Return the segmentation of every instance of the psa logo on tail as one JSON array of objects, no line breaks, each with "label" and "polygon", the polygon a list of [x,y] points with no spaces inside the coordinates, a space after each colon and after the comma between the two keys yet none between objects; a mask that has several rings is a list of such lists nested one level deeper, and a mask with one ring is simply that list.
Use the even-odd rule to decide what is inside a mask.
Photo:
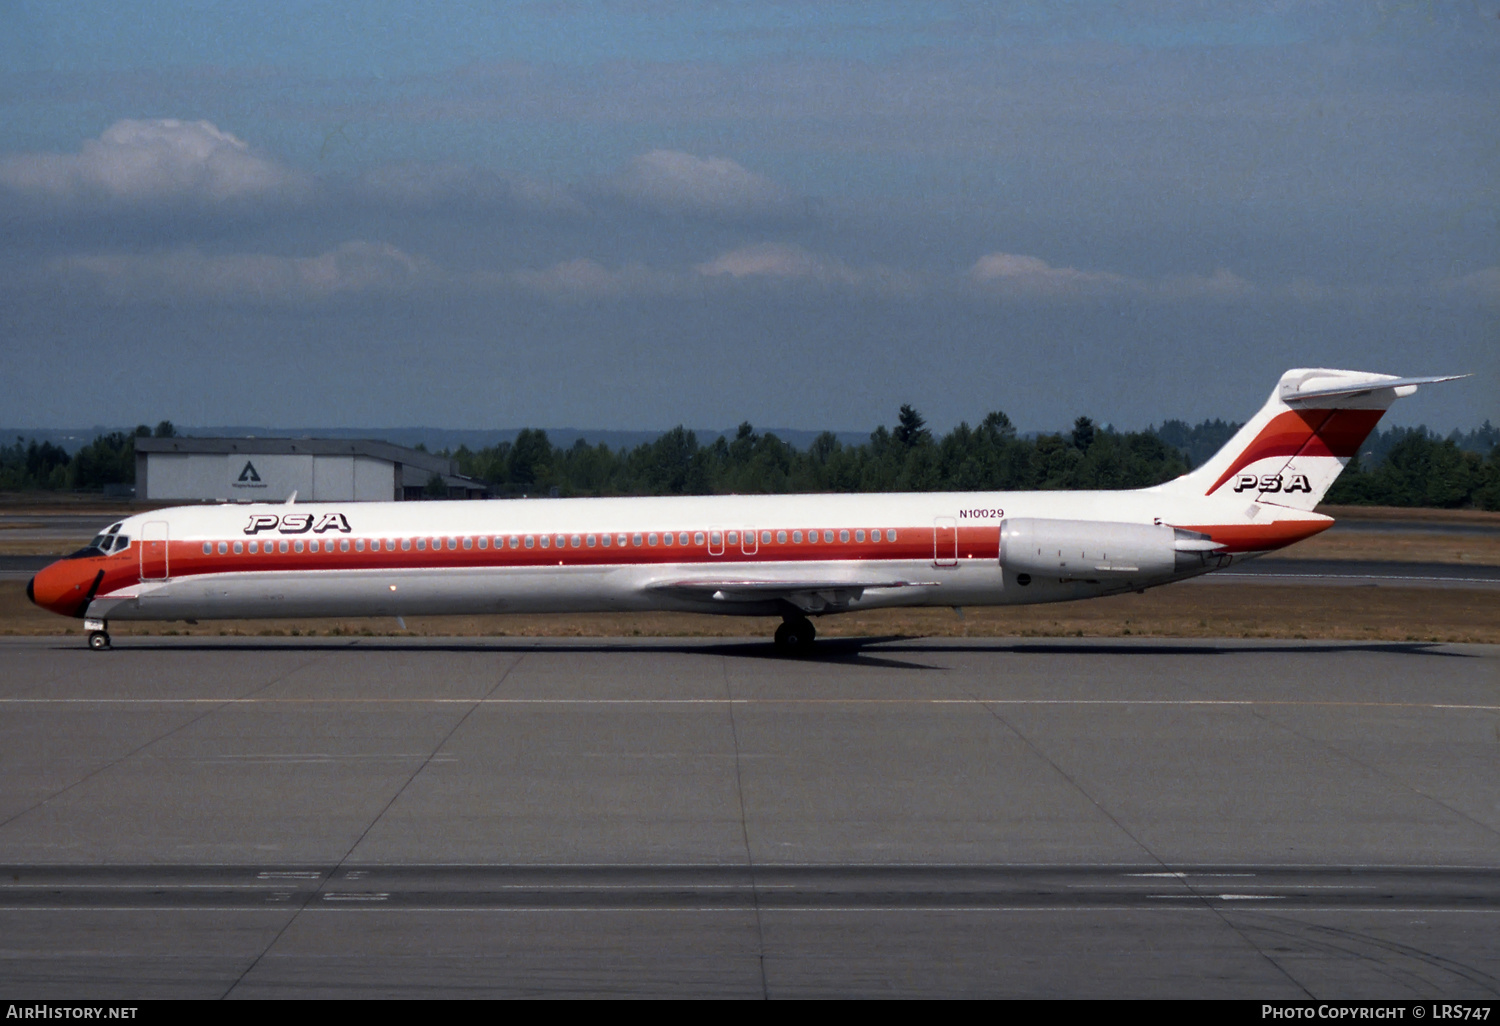
[{"label": "psa logo on tail", "polygon": [[1281,475],[1263,475],[1243,474],[1238,476],[1233,491],[1240,492],[1252,490],[1261,492],[1280,493],[1312,492],[1312,487],[1307,476],[1303,474],[1292,474],[1285,482]]}]

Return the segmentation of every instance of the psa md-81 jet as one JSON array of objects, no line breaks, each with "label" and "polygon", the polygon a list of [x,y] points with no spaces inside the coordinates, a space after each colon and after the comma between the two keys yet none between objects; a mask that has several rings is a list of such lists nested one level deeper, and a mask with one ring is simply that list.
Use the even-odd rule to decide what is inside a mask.
[{"label": "psa md-81 jet", "polygon": [[108,649],[107,621],[664,610],[783,617],[774,641],[787,650],[807,650],[816,635],[810,617],[879,607],[1029,604],[1117,594],[1202,575],[1315,535],[1334,522],[1312,510],[1395,399],[1450,377],[1405,378],[1345,370],[1295,369],[1284,374],[1265,405],[1208,463],[1166,484],[1136,490],[547,499],[498,502],[387,502],[187,506],[142,513],[111,525],[86,547],[40,571],[27,586],[31,601],[57,613],[84,619],[90,648]]}]

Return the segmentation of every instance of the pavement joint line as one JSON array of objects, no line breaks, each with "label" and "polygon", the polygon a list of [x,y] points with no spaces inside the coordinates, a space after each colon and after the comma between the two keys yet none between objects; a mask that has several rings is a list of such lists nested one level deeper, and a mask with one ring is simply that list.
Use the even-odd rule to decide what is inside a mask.
[{"label": "pavement joint line", "polygon": [[[1201,903],[1209,896],[1182,895],[1184,899],[1197,897],[1197,905],[991,906],[936,905],[930,906],[846,906],[762,907],[763,914],[792,913],[993,913],[1125,912],[1147,914],[1168,914],[1226,912],[1226,908]],[[626,906],[479,906],[447,907],[310,905],[299,914],[404,913],[445,914],[633,913],[656,914],[754,913],[754,907],[748,904],[737,906],[698,906],[687,908],[661,908]],[[22,912],[77,913],[119,912],[254,912],[287,915],[288,906],[126,906],[0,906],[0,913]],[[1365,908],[1338,906],[1275,906],[1276,913],[1458,914],[1500,914],[1500,908],[1409,906],[1386,908]]]},{"label": "pavement joint line", "polygon": [[1310,574],[1265,572],[1261,573],[1236,573],[1219,571],[1207,576],[1226,578],[1247,578],[1301,580],[1369,580],[1392,581],[1437,581],[1453,583],[1480,583],[1495,584],[1500,583],[1500,579],[1492,577],[1459,577],[1403,575],[1353,574]]},{"label": "pavement joint line", "polygon": [[[900,871],[910,869],[1021,870],[1139,870],[1142,862],[1077,863],[1001,862],[984,863],[966,862],[787,862],[759,862],[759,869],[818,869],[822,870],[869,869]],[[450,862],[347,863],[345,870],[366,872],[383,869],[451,869],[455,868],[529,870],[586,869],[639,870],[644,871],[693,869],[744,870],[744,863],[708,862],[656,863],[584,862],[502,863]],[[1494,865],[1407,863],[1258,863],[1247,867],[1261,872],[1306,870],[1323,872],[1364,871],[1448,871],[1492,874],[1500,872]],[[67,863],[24,863],[26,870],[87,871],[149,868],[153,870],[247,868],[242,862],[218,862],[127,864]],[[1189,870],[1200,868],[1222,869],[1220,863],[1177,863]],[[0,870],[23,865],[0,861]]]},{"label": "pavement joint line", "polygon": [[137,704],[143,705],[210,704],[222,706],[272,704],[595,705],[873,705],[1142,706],[1182,707],[1186,706],[1231,707],[1283,706],[1298,707],[1426,709],[1493,712],[1500,711],[1500,705],[1482,704],[1270,699],[981,699],[958,698],[681,698],[637,699],[527,698],[472,699],[452,698],[304,698],[269,697],[232,699],[192,698],[0,698],[0,705]]}]

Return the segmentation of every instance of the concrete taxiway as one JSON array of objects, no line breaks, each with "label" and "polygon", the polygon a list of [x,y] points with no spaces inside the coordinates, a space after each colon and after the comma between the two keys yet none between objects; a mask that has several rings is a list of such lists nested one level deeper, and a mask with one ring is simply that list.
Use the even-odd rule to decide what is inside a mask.
[{"label": "concrete taxiway", "polygon": [[1500,995],[1500,647],[1250,641],[879,640],[826,642],[816,659],[780,659],[760,640],[123,639],[112,653],[88,653],[77,638],[0,638],[0,997],[579,995],[920,995],[1480,998]]}]

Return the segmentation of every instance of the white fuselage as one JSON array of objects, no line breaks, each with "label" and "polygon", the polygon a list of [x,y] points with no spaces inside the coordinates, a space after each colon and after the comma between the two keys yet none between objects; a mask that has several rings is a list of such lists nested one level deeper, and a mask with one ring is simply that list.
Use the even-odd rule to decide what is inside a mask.
[{"label": "white fuselage", "polygon": [[86,609],[90,617],[121,620],[659,610],[768,615],[794,608],[808,614],[900,605],[970,605],[1048,602],[1144,588],[1227,565],[1233,551],[1183,570],[1046,577],[1010,573],[1000,562],[1000,527],[1005,518],[1071,519],[1207,528],[1174,503],[1147,490],[1111,492],[958,493],[692,497],[200,506],[141,513],[120,524],[117,533],[133,539],[127,549],[104,558],[116,566]]}]

